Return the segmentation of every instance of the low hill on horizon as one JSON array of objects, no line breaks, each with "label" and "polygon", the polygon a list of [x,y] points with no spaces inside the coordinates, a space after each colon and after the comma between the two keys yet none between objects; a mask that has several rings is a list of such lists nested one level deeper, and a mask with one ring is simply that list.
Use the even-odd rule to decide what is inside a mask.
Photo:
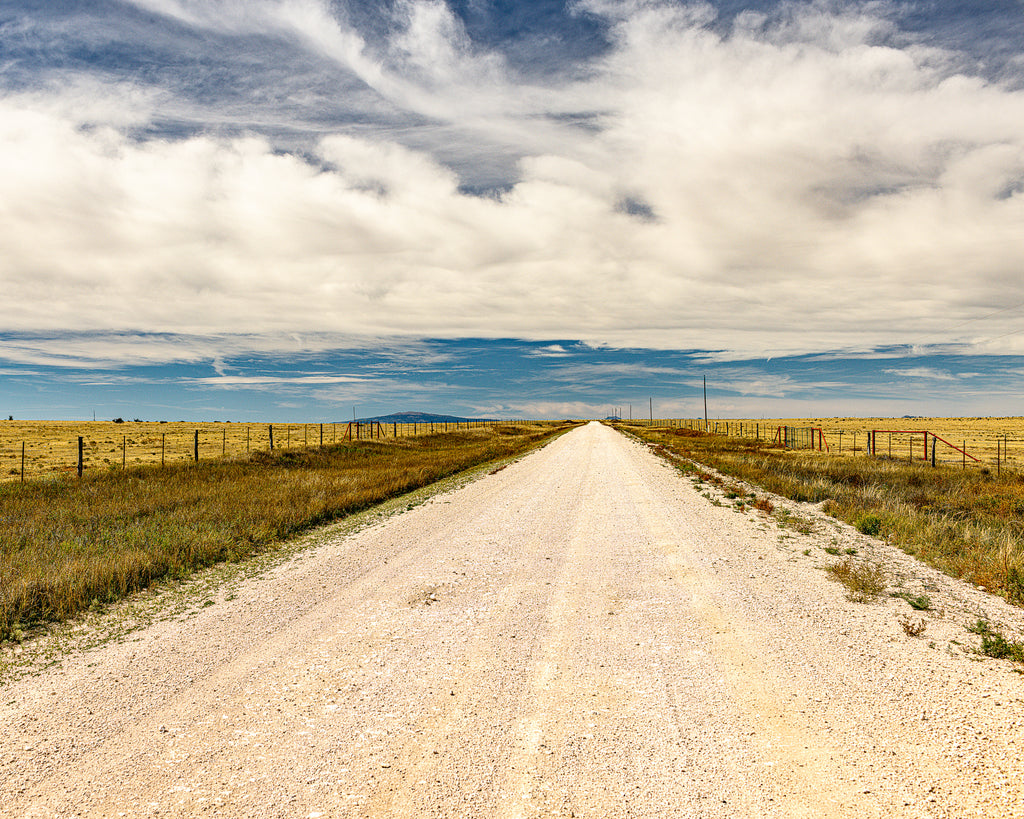
[{"label": "low hill on horizon", "polygon": [[355,419],[361,423],[454,423],[458,422],[463,423],[471,421],[493,421],[498,419],[471,418],[448,415],[419,412],[402,412],[386,415]]}]

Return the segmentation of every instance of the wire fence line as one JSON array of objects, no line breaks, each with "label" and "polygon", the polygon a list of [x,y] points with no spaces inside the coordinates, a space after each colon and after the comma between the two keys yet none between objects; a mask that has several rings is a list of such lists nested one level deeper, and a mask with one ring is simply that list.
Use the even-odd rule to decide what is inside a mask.
[{"label": "wire fence line", "polygon": [[519,419],[511,421],[481,420],[462,421],[372,422],[366,421],[281,424],[221,422],[82,422],[0,422],[0,481],[17,481],[55,475],[77,476],[89,470],[126,468],[132,466],[204,461],[243,456],[257,451],[309,449],[336,444],[345,441],[404,438],[503,424],[521,425],[528,422]]},{"label": "wire fence line", "polygon": [[1018,470],[1021,466],[1021,454],[1024,450],[1024,429],[1008,420],[1007,427],[1015,433],[994,429],[981,434],[969,427],[935,430],[922,427],[914,429],[895,428],[901,426],[900,419],[870,419],[868,424],[858,429],[848,422],[843,426],[825,423],[820,426],[801,426],[771,421],[730,420],[726,421],[708,421],[697,419],[638,419],[619,423],[677,429],[684,429],[716,435],[752,439],[786,450],[815,450],[839,456],[868,456],[991,470],[997,473],[1007,469]]}]

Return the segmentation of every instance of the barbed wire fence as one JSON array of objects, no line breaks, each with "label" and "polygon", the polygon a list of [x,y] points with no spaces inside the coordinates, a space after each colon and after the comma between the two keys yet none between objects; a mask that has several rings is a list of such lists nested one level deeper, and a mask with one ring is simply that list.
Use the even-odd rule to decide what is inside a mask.
[{"label": "barbed wire fence", "polygon": [[0,422],[0,481],[20,481],[47,476],[67,475],[81,477],[87,470],[127,468],[131,466],[179,464],[245,456],[257,451],[306,450],[352,441],[406,438],[503,424],[518,425],[531,423],[523,419],[388,422],[380,421],[318,422],[297,424],[149,422],[105,422],[83,423],[76,429],[73,424],[63,423],[53,429],[41,422],[39,434],[4,435],[3,422]]}]

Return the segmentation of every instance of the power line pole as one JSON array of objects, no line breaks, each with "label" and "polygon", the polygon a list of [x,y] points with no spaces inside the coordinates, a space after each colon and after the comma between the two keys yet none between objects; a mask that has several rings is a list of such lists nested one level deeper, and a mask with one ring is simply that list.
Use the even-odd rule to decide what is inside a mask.
[{"label": "power line pole", "polygon": [[705,433],[708,429],[707,395],[706,392],[706,374],[703,378],[703,385],[704,407]]}]

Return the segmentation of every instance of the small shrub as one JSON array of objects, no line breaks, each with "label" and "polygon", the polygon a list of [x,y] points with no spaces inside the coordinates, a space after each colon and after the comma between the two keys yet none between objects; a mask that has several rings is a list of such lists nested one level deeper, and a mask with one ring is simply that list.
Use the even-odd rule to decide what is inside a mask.
[{"label": "small shrub", "polygon": [[842,583],[848,588],[848,598],[855,602],[870,602],[884,593],[886,582],[886,572],[880,563],[858,562],[851,558],[847,558],[826,568],[832,579]]},{"label": "small shrub", "polygon": [[774,510],[774,506],[768,498],[756,498],[752,505],[756,508],[770,515]]},{"label": "small shrub", "polygon": [[881,521],[880,517],[874,514],[865,514],[858,517],[855,524],[857,529],[862,533],[873,537],[878,535],[881,529]]},{"label": "small shrub", "polygon": [[897,619],[906,635],[913,637],[917,637],[924,633],[927,625],[925,619],[916,619],[903,615],[899,615]]},{"label": "small shrub", "polygon": [[829,554],[834,556],[838,556],[840,554],[840,550],[836,547],[832,546],[827,546],[829,547],[824,547],[824,551]]}]

